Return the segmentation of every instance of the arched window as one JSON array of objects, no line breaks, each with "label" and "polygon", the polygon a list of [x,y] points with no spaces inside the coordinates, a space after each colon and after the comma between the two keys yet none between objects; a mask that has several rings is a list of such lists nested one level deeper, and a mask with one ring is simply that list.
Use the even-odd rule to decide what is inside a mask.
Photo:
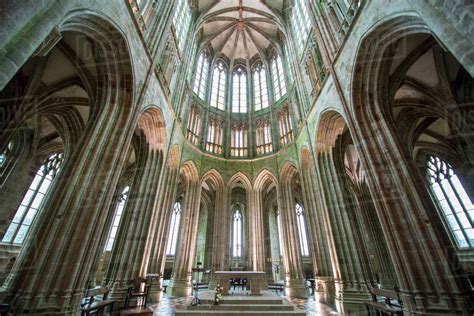
[{"label": "arched window", "polygon": [[291,17],[291,22],[297,45],[301,53],[306,43],[311,27],[311,23],[310,18],[308,14],[308,9],[306,6],[305,0],[295,0],[295,5],[292,10]]},{"label": "arched window", "polygon": [[256,131],[256,150],[258,155],[264,154],[272,152],[273,148],[272,146],[271,127],[270,122],[267,120],[258,120],[256,124],[257,128]]},{"label": "arched window", "polygon": [[54,154],[45,160],[37,172],[13,219],[8,228],[1,242],[19,244],[23,243],[32,224],[39,210],[46,195],[48,194],[51,184],[59,171],[63,161],[63,153],[57,153],[59,154]]},{"label": "arched window", "polygon": [[280,214],[279,210],[277,210],[276,217],[277,225],[277,229],[279,245],[280,256],[283,256],[283,243],[281,221]]},{"label": "arched window", "polygon": [[114,215],[113,219],[112,226],[109,233],[105,249],[107,251],[111,251],[114,244],[118,229],[122,217],[123,211],[125,206],[129,191],[129,186],[126,186],[122,191],[122,192],[119,197],[117,206]]},{"label": "arched window", "polygon": [[304,210],[302,206],[298,203],[296,203],[295,207],[297,224],[298,228],[299,239],[300,243],[301,251],[302,256],[309,256],[309,252],[306,227],[304,216]]},{"label": "arched window", "polygon": [[291,119],[289,109],[286,105],[285,107],[281,109],[278,113],[279,126],[280,132],[280,142],[283,146],[287,144],[293,140],[293,128]]},{"label": "arched window", "polygon": [[166,255],[170,256],[174,256],[176,252],[177,241],[178,237],[179,229],[181,214],[181,204],[180,202],[176,202],[173,207],[171,219],[171,222],[169,228],[168,242],[166,250]]},{"label": "arched window", "polygon": [[214,68],[213,75],[211,94],[211,98],[210,105],[221,110],[225,110],[225,104],[226,82],[226,70],[225,66],[223,62],[220,61],[216,63]]},{"label": "arched window", "polygon": [[268,99],[268,94],[266,76],[265,68],[262,63],[258,63],[255,67],[253,71],[254,96],[254,101],[255,111],[258,111],[262,109],[268,108],[269,104]]},{"label": "arched window", "polygon": [[276,55],[272,58],[271,65],[271,69],[273,85],[274,90],[275,100],[276,101],[280,100],[286,93],[286,85],[283,70],[283,68],[280,56]]},{"label": "arched window", "polygon": [[223,131],[222,122],[219,120],[215,118],[210,118],[209,121],[207,137],[206,146],[206,150],[209,152],[220,155],[223,153],[223,146],[222,148],[223,140]]},{"label": "arched window", "polygon": [[201,128],[201,122],[200,113],[199,109],[195,106],[193,105],[191,108],[187,126],[187,139],[193,143],[194,145],[198,145]]},{"label": "arched window", "polygon": [[426,161],[427,174],[431,187],[433,193],[437,201],[441,211],[459,248],[470,248],[474,247],[474,231],[473,227],[474,213],[474,207],[464,188],[460,182],[452,167],[446,162],[435,156],[429,156]]},{"label": "arched window", "polygon": [[178,44],[180,50],[182,49],[187,36],[187,32],[191,21],[191,15],[187,0],[179,0],[177,5],[175,14],[173,18],[173,23],[175,30],[176,40]]},{"label": "arched window", "polygon": [[205,99],[206,93],[206,86],[209,69],[209,60],[206,54],[202,52],[199,56],[196,69],[196,72],[194,84],[194,92],[203,100]]},{"label": "arched window", "polygon": [[242,215],[241,211],[237,208],[233,214],[232,221],[232,256],[235,258],[240,258],[242,255],[242,226],[243,228],[242,221]]},{"label": "arched window", "polygon": [[245,125],[240,123],[236,123],[238,124],[233,124],[231,128],[231,156],[236,157],[246,157],[248,153],[247,136],[247,129]]},{"label": "arched window", "polygon": [[239,66],[234,70],[233,79],[233,87],[232,96],[233,94],[232,103],[232,112],[237,113],[247,113],[247,80],[246,73],[243,67]]}]

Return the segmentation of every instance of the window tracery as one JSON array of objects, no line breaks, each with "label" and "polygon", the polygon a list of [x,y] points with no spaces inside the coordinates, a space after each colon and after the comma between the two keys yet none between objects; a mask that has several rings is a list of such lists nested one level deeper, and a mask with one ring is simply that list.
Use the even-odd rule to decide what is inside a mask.
[{"label": "window tracery", "polygon": [[226,82],[226,66],[222,61],[218,61],[214,67],[212,84],[210,105],[221,110],[225,110],[225,104]]},{"label": "window tracery", "polygon": [[239,208],[236,208],[233,214],[232,219],[233,223],[232,224],[232,256],[235,258],[240,258],[242,255],[242,226],[243,228],[242,221],[242,214]]},{"label": "window tracery", "polygon": [[232,113],[247,113],[247,78],[245,70],[242,66],[238,66],[234,71],[233,75],[232,104]]},{"label": "window tracery", "polygon": [[275,54],[272,59],[271,64],[271,68],[273,87],[274,91],[275,101],[278,101],[287,93],[285,79],[283,71],[283,67],[281,59],[279,55]]},{"label": "window tracery", "polygon": [[43,163],[37,172],[32,182],[4,236],[2,242],[18,244],[22,244],[23,243],[34,220],[42,205],[45,198],[48,194],[53,181],[59,172],[64,159],[62,153],[55,153],[48,157]]},{"label": "window tracery", "polygon": [[194,91],[203,101],[206,97],[206,93],[207,83],[209,68],[209,59],[206,53],[201,53],[199,56],[197,64],[195,79],[194,86]]},{"label": "window tracery", "polygon": [[221,155],[223,152],[223,146],[222,148],[223,140],[223,127],[222,123],[219,119],[210,117],[209,122],[207,138],[206,147],[206,151],[216,154]]},{"label": "window tracery", "polygon": [[434,156],[428,156],[426,162],[427,176],[431,189],[443,216],[459,248],[474,248],[474,206],[459,179],[450,165],[438,157]]},{"label": "window tracery", "polygon": [[258,120],[256,123],[256,146],[257,155],[260,155],[269,153],[273,151],[272,140],[271,130],[271,126],[269,120]]},{"label": "window tracery", "polygon": [[231,127],[231,157],[246,157],[248,153],[247,136],[247,127],[242,123],[234,123]]},{"label": "window tracery", "polygon": [[177,240],[178,238],[179,228],[181,217],[181,202],[177,201],[173,206],[169,233],[168,237],[168,241],[166,251],[166,255],[170,256],[174,256],[176,252]]},{"label": "window tracery", "polygon": [[128,196],[129,190],[129,186],[126,186],[122,191],[120,195],[119,196],[117,206],[114,213],[113,219],[112,226],[109,233],[105,249],[105,251],[111,251],[113,247],[117,234],[120,223],[125,206]]},{"label": "window tracery", "polygon": [[176,40],[178,43],[179,49],[182,50],[185,41],[187,36],[187,32],[191,21],[191,14],[190,9],[186,0],[178,0],[177,9],[176,7],[176,12],[173,18],[173,23],[175,30]]},{"label": "window tracery", "polygon": [[304,256],[309,256],[309,249],[308,244],[306,227],[304,215],[304,211],[303,206],[296,202],[295,207],[296,217],[298,229],[299,238],[301,250],[301,255]]},{"label": "window tracery", "polygon": [[288,106],[283,107],[278,113],[279,124],[280,134],[280,142],[283,146],[289,143],[293,140],[293,128],[289,110]]},{"label": "window tracery", "polygon": [[306,44],[311,27],[311,21],[308,13],[308,9],[306,6],[306,0],[295,0],[295,5],[292,10],[291,19],[292,28],[295,35],[297,45],[300,52],[302,52]]},{"label": "window tracery", "polygon": [[266,76],[265,66],[261,63],[259,63],[254,67],[253,72],[254,94],[254,100],[255,112],[269,107],[268,94]]},{"label": "window tracery", "polygon": [[187,126],[187,139],[192,142],[195,146],[199,144],[199,140],[201,128],[201,118],[199,109],[194,105],[192,105],[191,108]]}]

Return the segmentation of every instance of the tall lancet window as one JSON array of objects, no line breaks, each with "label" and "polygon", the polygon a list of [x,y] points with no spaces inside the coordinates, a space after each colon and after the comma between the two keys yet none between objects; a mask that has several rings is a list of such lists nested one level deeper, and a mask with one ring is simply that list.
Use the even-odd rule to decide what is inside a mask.
[{"label": "tall lancet window", "polygon": [[431,188],[449,228],[459,248],[474,248],[474,207],[472,202],[451,166],[446,162],[435,156],[429,156],[426,161],[427,173]]},{"label": "tall lancet window", "polygon": [[254,95],[254,100],[255,112],[263,109],[268,108],[269,104],[268,99],[268,94],[266,76],[265,68],[262,63],[258,63],[254,68],[253,73]]},{"label": "tall lancet window", "polygon": [[242,255],[242,226],[243,228],[242,221],[242,215],[241,211],[237,208],[236,208],[233,214],[232,221],[232,256],[236,258],[240,258]]},{"label": "tall lancet window", "polygon": [[173,18],[173,23],[175,30],[176,39],[178,43],[180,50],[182,50],[185,41],[187,36],[187,32],[191,21],[191,13],[188,4],[188,0],[177,0],[178,3],[176,8],[176,12]]},{"label": "tall lancet window", "polygon": [[277,225],[277,229],[279,245],[280,256],[283,256],[283,237],[282,232],[281,219],[279,210],[277,210],[276,217]]},{"label": "tall lancet window", "polygon": [[285,79],[283,71],[283,67],[280,56],[276,55],[272,58],[271,64],[271,68],[273,87],[274,91],[275,101],[277,101],[281,99],[286,93],[286,86]]},{"label": "tall lancet window", "polygon": [[19,244],[23,243],[32,224],[46,196],[49,192],[50,187],[57,174],[59,173],[63,160],[63,153],[58,153],[50,156],[45,160],[37,172],[13,219],[8,228],[1,242]]},{"label": "tall lancet window", "polygon": [[105,251],[111,251],[113,247],[116,237],[124,209],[128,195],[129,191],[129,187],[127,185],[122,191],[120,195],[119,196],[117,206],[114,215],[113,219],[112,226],[109,233],[105,249]]},{"label": "tall lancet window", "polygon": [[173,207],[170,225],[169,227],[169,231],[168,240],[166,251],[166,255],[170,256],[174,256],[176,252],[177,241],[178,239],[179,228],[181,216],[181,204],[180,202],[176,202]]},{"label": "tall lancet window", "polygon": [[309,256],[309,251],[308,244],[306,227],[304,215],[304,210],[302,206],[298,203],[295,204],[296,217],[298,229],[299,238],[301,251],[302,256]]},{"label": "tall lancet window", "polygon": [[221,110],[225,110],[225,104],[226,82],[226,67],[222,61],[218,61],[214,67],[212,83],[211,94],[211,98],[210,105]]},{"label": "tall lancet window", "polygon": [[237,113],[247,113],[247,78],[246,73],[243,67],[239,66],[234,70],[233,79],[233,87],[232,96],[233,94],[232,103],[232,112]]},{"label": "tall lancet window", "polygon": [[209,70],[209,60],[206,54],[202,52],[199,56],[197,64],[194,85],[194,92],[203,100],[205,99],[206,93],[206,87]]},{"label": "tall lancet window", "polygon": [[302,51],[306,43],[311,27],[311,23],[310,18],[308,14],[308,9],[306,6],[306,0],[295,0],[295,5],[292,10],[291,17],[291,22],[297,45],[299,50]]}]

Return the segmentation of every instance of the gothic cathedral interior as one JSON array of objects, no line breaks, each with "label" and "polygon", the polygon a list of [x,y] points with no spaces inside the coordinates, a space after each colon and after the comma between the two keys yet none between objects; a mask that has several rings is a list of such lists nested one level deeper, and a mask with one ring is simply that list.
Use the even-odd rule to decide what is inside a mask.
[{"label": "gothic cathedral interior", "polygon": [[474,1],[465,0],[1,0],[0,5],[0,298],[0,315],[238,315],[474,315]]}]

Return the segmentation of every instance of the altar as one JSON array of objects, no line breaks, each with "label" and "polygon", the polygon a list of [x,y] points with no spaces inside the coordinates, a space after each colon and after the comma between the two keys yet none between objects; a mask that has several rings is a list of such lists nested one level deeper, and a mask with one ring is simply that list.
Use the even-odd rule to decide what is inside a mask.
[{"label": "altar", "polygon": [[223,287],[222,295],[229,295],[229,280],[236,278],[245,278],[250,287],[250,295],[261,295],[261,290],[266,289],[267,285],[266,277],[266,273],[262,271],[215,271],[213,274],[214,281],[218,283]]}]

